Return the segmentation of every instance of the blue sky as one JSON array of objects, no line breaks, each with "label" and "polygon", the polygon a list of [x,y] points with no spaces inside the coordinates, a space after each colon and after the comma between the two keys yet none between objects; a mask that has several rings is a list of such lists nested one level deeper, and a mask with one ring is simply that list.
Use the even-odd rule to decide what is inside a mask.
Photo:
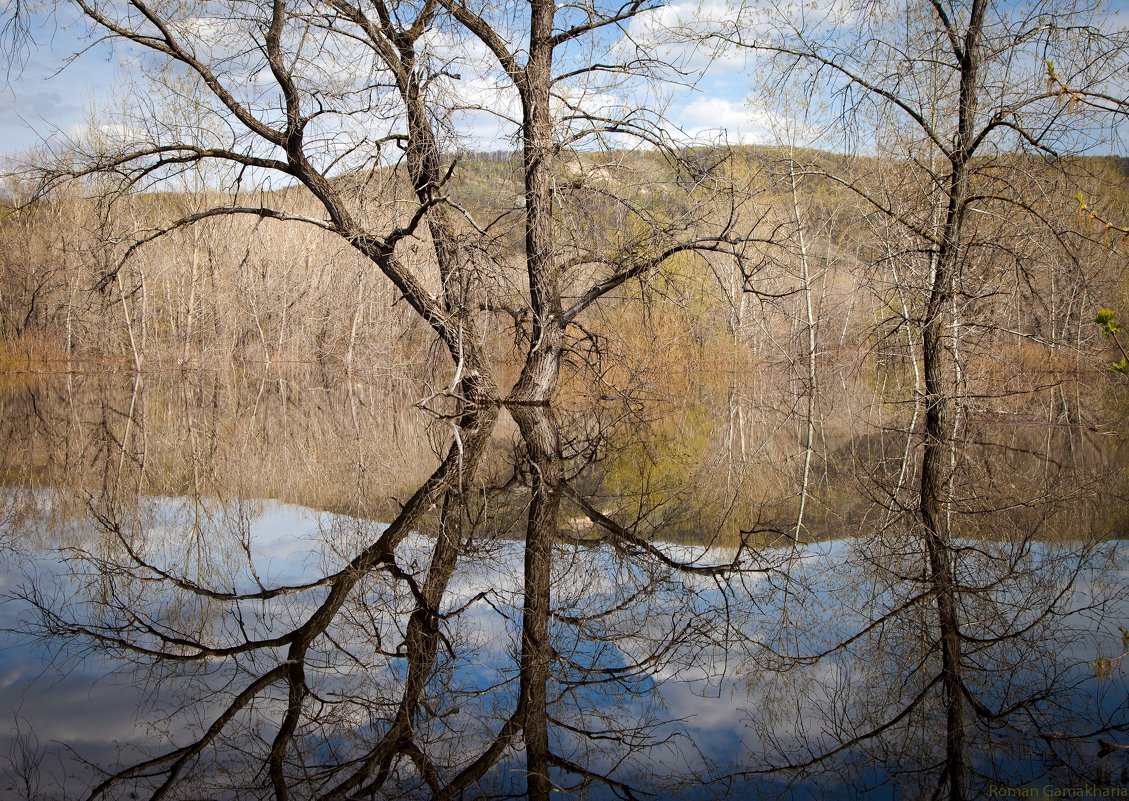
[{"label": "blue sky", "polygon": [[[60,20],[54,23],[41,18],[31,32],[33,44],[16,53],[0,52],[0,65],[7,64],[5,79],[0,86],[0,157],[13,156],[44,141],[82,133],[92,104],[105,104],[131,73],[129,47],[94,44],[84,38],[82,22]],[[768,141],[773,137],[763,115],[751,112],[744,102],[751,88],[743,64],[732,59],[719,63],[699,80],[698,87],[692,90],[667,84],[661,87],[673,124],[693,135],[715,138],[724,135],[732,141]],[[484,114],[464,118],[468,135],[486,149],[500,144],[486,141],[497,133],[499,127]],[[722,9],[723,1],[695,2],[672,2],[660,14],[668,21],[678,21],[705,8]],[[689,66],[701,68],[701,62]],[[66,3],[57,7],[65,11]]]},{"label": "blue sky", "polygon": [[0,155],[9,155],[32,146],[57,131],[73,133],[84,123],[84,109],[93,99],[108,96],[119,78],[119,63],[110,47],[98,44],[83,52],[91,44],[77,37],[73,22],[68,27],[65,20],[54,22],[39,16],[31,32],[31,43],[13,54],[6,49],[0,56],[6,69],[0,89]]},{"label": "blue sky", "polygon": [[[94,44],[83,38],[82,24],[58,16],[66,13],[67,3],[58,3],[55,21],[38,20],[39,25],[31,31],[33,44],[18,54],[0,53],[0,64],[9,63],[5,79],[0,86],[0,156],[11,156],[48,138],[81,134],[91,105],[107,103],[132,70],[128,48]],[[730,142],[772,142],[782,133],[787,120],[751,106],[745,100],[754,89],[755,68],[743,58],[730,54],[715,61],[705,73],[698,73],[695,89],[661,86],[670,122],[690,136],[705,139],[727,138]],[[677,25],[692,21],[725,19],[729,7],[724,0],[673,0],[647,18],[663,25]],[[506,145],[491,141],[500,128],[481,112],[462,119],[469,144],[487,149]],[[707,61],[685,46],[680,49],[662,51],[659,55],[685,64],[691,71],[703,69]],[[1117,12],[1119,25],[1129,19],[1129,0],[1116,0],[1106,6]],[[646,21],[632,24],[632,32],[645,46],[647,39]],[[472,89],[465,79],[459,90]],[[832,8],[834,3],[828,2],[820,7]]]}]

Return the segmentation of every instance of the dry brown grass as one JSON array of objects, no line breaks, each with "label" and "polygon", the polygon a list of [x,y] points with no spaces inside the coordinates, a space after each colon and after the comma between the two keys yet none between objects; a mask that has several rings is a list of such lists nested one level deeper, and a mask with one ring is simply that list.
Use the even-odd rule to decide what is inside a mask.
[{"label": "dry brown grass", "polygon": [[52,373],[64,370],[69,360],[61,343],[51,336],[40,334],[25,334],[13,339],[0,340],[0,374],[21,373]]}]

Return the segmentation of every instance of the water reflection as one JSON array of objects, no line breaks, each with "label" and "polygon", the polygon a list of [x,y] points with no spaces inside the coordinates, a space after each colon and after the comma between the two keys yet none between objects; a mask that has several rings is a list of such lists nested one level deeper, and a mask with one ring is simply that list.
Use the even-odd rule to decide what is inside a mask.
[{"label": "water reflection", "polygon": [[[772,402],[728,387],[648,407],[593,401],[434,415],[394,385],[316,388],[298,381],[242,381],[202,375],[192,382],[72,380],[12,391],[3,399],[6,442],[3,505],[5,627],[15,631],[1,667],[13,722],[5,786],[40,797],[375,798],[549,797],[636,798],[988,795],[992,787],[1123,785],[1126,754],[1098,743],[1129,743],[1123,662],[1125,613],[1123,521],[1116,438],[1084,427],[967,420],[945,451],[945,536],[930,540],[917,504],[924,453],[913,410],[841,403],[819,422],[768,413]],[[952,581],[937,581],[940,551]]]}]

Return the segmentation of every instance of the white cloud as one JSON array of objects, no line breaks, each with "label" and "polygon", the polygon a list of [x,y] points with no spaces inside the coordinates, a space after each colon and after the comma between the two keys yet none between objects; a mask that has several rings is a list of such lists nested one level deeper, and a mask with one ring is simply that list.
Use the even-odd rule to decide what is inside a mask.
[{"label": "white cloud", "polygon": [[142,139],[143,133],[123,123],[114,121],[110,119],[98,119],[91,114],[86,122],[73,125],[68,132],[69,138],[84,148],[99,149],[108,149],[123,148],[131,143],[138,143]]},{"label": "white cloud", "polygon": [[738,67],[744,63],[744,53],[714,37],[718,34],[733,33],[733,22],[738,16],[738,7],[725,0],[701,0],[701,2],[673,2],[640,13],[630,21],[621,40],[612,49],[621,58],[641,57],[653,59],[686,74],[691,79],[718,65]]},{"label": "white cloud", "polygon": [[724,138],[733,144],[769,144],[785,141],[789,138],[789,129],[795,129],[795,122],[767,111],[750,109],[746,104],[721,97],[700,97],[673,110],[672,121],[680,127],[688,138],[695,140]]}]

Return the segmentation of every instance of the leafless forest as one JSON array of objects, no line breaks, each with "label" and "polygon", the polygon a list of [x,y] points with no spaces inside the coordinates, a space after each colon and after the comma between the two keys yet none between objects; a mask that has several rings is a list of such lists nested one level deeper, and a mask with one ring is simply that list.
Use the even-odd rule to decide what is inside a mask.
[{"label": "leafless forest", "polygon": [[[855,363],[907,398],[919,388],[921,323],[928,300],[928,254],[855,194],[914,181],[911,164],[751,147],[684,149],[674,162],[657,152],[574,153],[562,158],[557,215],[571,257],[562,270],[562,303],[574,303],[596,278],[603,251],[626,255],[663,246],[663,236],[615,207],[622,203],[649,222],[670,217],[691,240],[714,214],[740,233],[740,255],[690,249],[620,284],[567,328],[562,348],[566,374],[605,383],[607,392],[630,392],[636,380],[660,380],[672,365],[697,364],[705,371],[744,370],[769,383],[789,375],[805,393],[809,370]],[[185,189],[101,197],[82,184],[10,209],[3,223],[2,290],[5,367],[13,373],[109,369],[195,370],[235,364],[257,371],[306,363],[334,376],[415,375],[445,383],[453,367],[431,331],[388,280],[342,238],[300,222],[217,214],[165,234],[163,225],[214,209],[262,202],[291,217],[315,217],[316,201],[300,188],[243,196]],[[1108,367],[1120,354],[1094,320],[1099,308],[1120,308],[1126,293],[1124,235],[1106,222],[1126,206],[1126,162],[1106,157],[1049,161],[1042,157],[1009,155],[984,164],[986,194],[997,171],[1028,207],[1011,215],[1007,199],[984,201],[966,236],[975,252],[960,277],[971,288],[954,296],[958,317],[950,337],[961,352],[962,381],[981,397],[969,403],[1006,412],[1032,398],[1031,390],[1056,386],[1062,404],[1047,419],[1069,416],[1082,384],[1110,382]],[[475,219],[498,220],[487,241],[461,234],[478,283],[473,298],[475,328],[501,380],[514,382],[529,344],[532,317],[522,255],[520,163],[518,157],[465,155],[450,157],[449,197]],[[338,182],[362,181],[371,215],[394,216],[412,201],[403,168],[389,167]],[[405,247],[405,260],[434,291],[441,279],[426,235]],[[1100,218],[1082,208],[1076,194],[1091,200]]]}]

